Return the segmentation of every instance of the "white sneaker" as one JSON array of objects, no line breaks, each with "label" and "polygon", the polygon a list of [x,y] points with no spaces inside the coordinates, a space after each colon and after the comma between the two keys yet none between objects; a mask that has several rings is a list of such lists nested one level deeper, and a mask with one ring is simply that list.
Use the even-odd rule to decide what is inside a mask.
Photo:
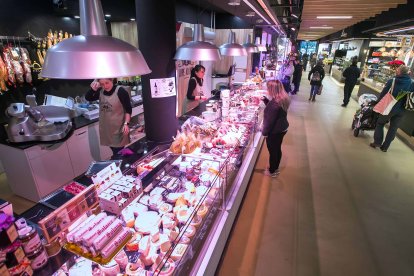
[{"label": "white sneaker", "polygon": [[274,173],[270,173],[270,172],[267,168],[264,172],[265,175],[268,176],[273,177],[273,178],[278,176],[280,173],[279,169],[278,171],[277,169]]}]

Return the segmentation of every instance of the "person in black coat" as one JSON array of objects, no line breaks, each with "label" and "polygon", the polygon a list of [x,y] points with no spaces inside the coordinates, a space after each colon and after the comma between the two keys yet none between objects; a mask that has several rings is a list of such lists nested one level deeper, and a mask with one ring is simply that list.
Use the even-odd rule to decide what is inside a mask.
[{"label": "person in black coat", "polygon": [[307,66],[309,59],[309,55],[305,52],[302,56],[303,67],[303,71],[306,71]]},{"label": "person in black coat", "polygon": [[292,82],[294,86],[294,88],[291,94],[295,94],[298,92],[302,75],[303,67],[300,61],[298,59],[294,61],[294,71],[292,79]]},{"label": "person in black coat", "polygon": [[309,101],[315,101],[316,95],[318,92],[322,84],[322,81],[325,75],[325,72],[323,67],[323,63],[322,61],[318,61],[316,65],[312,68],[308,75],[308,80],[310,81],[311,87]]},{"label": "person in black coat", "polygon": [[289,125],[287,118],[287,113],[290,103],[290,99],[284,88],[280,80],[271,80],[267,82],[268,94],[271,98],[270,102],[267,98],[263,99],[266,105],[264,110],[262,131],[262,135],[266,138],[266,142],[269,153],[269,166],[264,173],[269,176],[276,177],[280,172],[279,167],[282,156],[281,146],[284,137],[287,132]]},{"label": "person in black coat", "polygon": [[360,70],[357,66],[357,60],[353,60],[351,66],[345,69],[342,75],[345,77],[344,93],[344,97],[342,107],[346,107],[349,102],[352,92],[354,88],[361,73]]}]

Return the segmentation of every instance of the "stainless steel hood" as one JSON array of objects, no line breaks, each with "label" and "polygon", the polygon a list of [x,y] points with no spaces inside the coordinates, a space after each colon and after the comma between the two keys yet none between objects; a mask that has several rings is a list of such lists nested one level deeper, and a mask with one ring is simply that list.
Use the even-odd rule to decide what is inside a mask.
[{"label": "stainless steel hood", "polygon": [[184,44],[178,48],[174,57],[175,60],[182,60],[203,61],[213,61],[220,60],[221,56],[218,48],[214,45],[208,42],[204,42],[204,26],[201,24],[195,24],[194,27],[193,41],[188,42]]},{"label": "stainless steel hood", "polygon": [[42,69],[41,76],[45,78],[70,79],[87,79],[124,77],[149,74],[151,72],[141,52],[129,43],[107,35],[107,29],[105,24],[103,12],[100,0],[80,0],[80,19],[81,35],[64,40],[51,48],[47,51],[44,64]]}]

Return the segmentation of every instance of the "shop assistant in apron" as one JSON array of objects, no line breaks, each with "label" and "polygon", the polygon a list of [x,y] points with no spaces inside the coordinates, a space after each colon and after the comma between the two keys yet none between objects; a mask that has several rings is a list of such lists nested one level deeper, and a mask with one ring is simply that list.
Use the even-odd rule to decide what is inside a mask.
[{"label": "shop assistant in apron", "polygon": [[124,125],[124,114],[125,114],[123,106],[120,101],[118,96],[119,86],[117,86],[113,94],[109,96],[104,95],[104,91],[105,90],[101,89],[99,98],[100,104],[100,116],[99,125],[100,139],[101,145],[106,145],[112,147],[121,147],[127,145],[130,141],[128,133],[125,135],[123,131]]},{"label": "shop assistant in apron", "polygon": [[131,117],[132,109],[129,94],[125,89],[119,86],[114,86],[112,79],[101,79],[91,83],[91,89],[85,94],[85,99],[89,101],[95,101],[99,99],[99,122],[100,144],[111,147],[114,153],[126,145],[130,142],[129,135],[129,124]]},{"label": "shop assistant in apron", "polygon": [[193,109],[198,106],[199,102],[208,99],[204,96],[203,87],[203,79],[205,72],[205,67],[199,64],[192,69],[187,91],[187,95],[186,100],[183,106],[185,109],[183,113]]}]

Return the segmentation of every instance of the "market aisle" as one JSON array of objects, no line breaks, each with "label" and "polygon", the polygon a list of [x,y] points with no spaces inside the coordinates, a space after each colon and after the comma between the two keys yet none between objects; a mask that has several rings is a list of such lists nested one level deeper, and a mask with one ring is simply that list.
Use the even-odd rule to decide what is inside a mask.
[{"label": "market aisle", "polygon": [[280,177],[272,179],[263,175],[268,156],[267,149],[263,146],[244,201],[217,275],[367,275],[414,275],[413,255],[414,249],[414,185],[412,167],[414,156],[412,150],[396,138],[387,153],[370,148],[373,132],[366,132],[355,138],[350,129],[353,114],[359,105],[352,99],[347,108],[341,108],[343,89],[327,77],[324,81],[324,92],[314,103],[308,101],[310,87],[304,73],[300,93],[293,97],[289,115],[290,127],[284,143]]}]

